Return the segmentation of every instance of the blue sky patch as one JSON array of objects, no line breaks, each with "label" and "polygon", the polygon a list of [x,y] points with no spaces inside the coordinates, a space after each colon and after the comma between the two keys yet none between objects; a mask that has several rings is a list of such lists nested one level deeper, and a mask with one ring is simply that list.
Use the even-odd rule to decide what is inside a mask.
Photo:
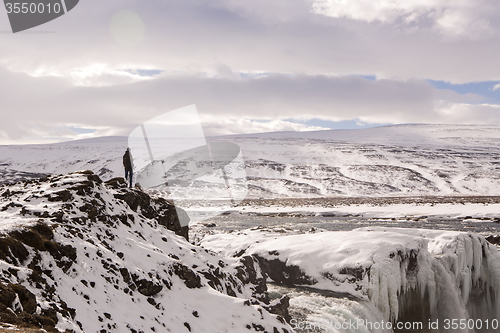
[{"label": "blue sky patch", "polygon": [[97,130],[96,129],[84,128],[78,127],[74,127],[72,126],[68,128],[78,134],[82,134],[93,133]]},{"label": "blue sky patch", "polygon": [[500,84],[500,81],[496,81],[474,82],[462,84],[454,84],[447,82],[443,81],[427,80],[434,88],[439,89],[444,89],[451,90],[458,93],[463,95],[468,93],[480,95],[487,99],[482,103],[496,104],[500,104],[500,89],[494,89],[494,86]]},{"label": "blue sky patch", "polygon": [[356,75],[358,76],[371,81],[376,81],[377,77],[374,75]]},{"label": "blue sky patch", "polygon": [[157,75],[158,75],[164,72],[163,70],[151,69],[127,69],[123,71],[130,73],[141,76],[151,77]]}]

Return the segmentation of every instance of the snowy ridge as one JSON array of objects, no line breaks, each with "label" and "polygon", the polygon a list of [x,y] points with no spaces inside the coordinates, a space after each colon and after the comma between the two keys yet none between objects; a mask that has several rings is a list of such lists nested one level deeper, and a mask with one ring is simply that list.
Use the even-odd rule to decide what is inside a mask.
[{"label": "snowy ridge", "polygon": [[285,333],[292,331],[282,318],[268,312],[266,288],[257,264],[250,258],[223,258],[191,244],[166,227],[183,234],[172,205],[160,198],[152,198],[139,190],[129,190],[120,178],[104,183],[90,171],[86,171],[7,186],[0,189],[0,206],[2,221],[0,228],[0,313],[3,321],[19,325],[33,324],[42,326],[50,332],[66,331],[75,332],[238,332],[263,331]]},{"label": "snowy ridge", "polygon": [[[240,146],[244,159],[250,198],[305,198],[347,196],[381,196],[452,195],[500,195],[500,127],[480,125],[435,125],[416,124],[412,125],[400,125],[354,130],[335,130],[311,132],[282,132],[206,138],[213,142],[231,142]],[[107,137],[46,145],[0,146],[0,170],[17,170],[36,173],[63,174],[83,169],[91,170],[105,180],[123,175],[121,157],[127,145],[127,137]],[[214,197],[225,195],[225,190],[214,189]],[[6,178],[10,172],[4,172]]]},{"label": "snowy ridge", "polygon": [[[346,293],[374,304],[385,320],[403,321],[413,317],[425,322],[429,319],[464,318],[494,319],[500,316],[500,253],[480,235],[457,232],[416,229],[378,228],[365,228],[344,232],[321,232],[287,236],[288,231],[281,229],[256,229],[237,233],[212,235],[201,240],[202,245],[226,256],[252,254],[258,257],[268,278],[285,285],[303,285],[340,293]],[[279,267],[282,273],[272,270],[271,266]],[[276,260],[282,263],[281,268]]]}]

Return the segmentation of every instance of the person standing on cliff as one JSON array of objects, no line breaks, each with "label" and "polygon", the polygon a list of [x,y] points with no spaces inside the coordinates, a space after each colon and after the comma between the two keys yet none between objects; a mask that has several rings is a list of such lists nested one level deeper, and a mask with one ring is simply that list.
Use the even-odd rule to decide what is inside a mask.
[{"label": "person standing on cliff", "polygon": [[125,170],[125,180],[129,182],[129,187],[132,187],[133,171],[133,160],[130,148],[129,149],[128,147],[123,156],[123,163]]}]

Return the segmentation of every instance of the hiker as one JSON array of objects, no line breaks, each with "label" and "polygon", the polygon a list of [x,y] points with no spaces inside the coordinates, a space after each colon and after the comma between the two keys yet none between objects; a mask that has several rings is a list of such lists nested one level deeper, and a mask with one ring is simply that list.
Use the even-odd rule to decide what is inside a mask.
[{"label": "hiker", "polygon": [[127,149],[123,156],[123,163],[125,170],[125,180],[130,182],[129,183],[129,187],[132,187],[133,171],[133,160],[130,148],[127,148]]}]

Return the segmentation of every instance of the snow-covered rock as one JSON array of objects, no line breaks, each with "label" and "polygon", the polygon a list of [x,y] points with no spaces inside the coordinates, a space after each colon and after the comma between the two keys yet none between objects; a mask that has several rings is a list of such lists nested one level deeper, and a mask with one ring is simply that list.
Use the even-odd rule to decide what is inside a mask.
[{"label": "snow-covered rock", "polygon": [[240,258],[224,258],[188,242],[182,235],[187,236],[186,231],[180,227],[175,208],[163,199],[151,197],[139,190],[127,188],[122,179],[113,179],[105,183],[89,170],[61,176],[50,176],[43,179],[18,183],[0,188],[0,315],[3,321],[22,326],[41,327],[51,332],[237,332],[261,331],[285,333],[292,331],[282,317],[270,313],[278,303],[268,304],[265,282],[256,260],[249,256]]}]

